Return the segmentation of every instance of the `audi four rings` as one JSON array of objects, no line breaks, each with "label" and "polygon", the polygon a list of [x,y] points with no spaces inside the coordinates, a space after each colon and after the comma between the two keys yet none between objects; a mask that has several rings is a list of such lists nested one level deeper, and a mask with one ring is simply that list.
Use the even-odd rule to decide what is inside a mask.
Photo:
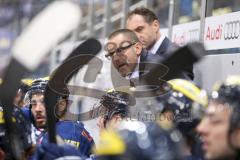
[{"label": "audi four rings", "polygon": [[224,39],[227,40],[234,39],[238,39],[238,38],[240,34],[240,21],[238,20],[234,21],[230,21],[226,23],[225,22],[224,31]]}]

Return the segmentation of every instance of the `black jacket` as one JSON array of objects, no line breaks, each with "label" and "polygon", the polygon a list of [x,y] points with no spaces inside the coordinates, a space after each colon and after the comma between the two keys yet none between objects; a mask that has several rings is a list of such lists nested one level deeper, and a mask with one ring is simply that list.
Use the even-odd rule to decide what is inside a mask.
[{"label": "black jacket", "polygon": [[[164,61],[167,60],[165,59],[175,52],[179,47],[173,43],[171,43],[166,37],[155,55],[145,50],[143,50],[140,57],[139,71],[140,76],[142,76],[155,67],[156,69],[156,64],[158,64],[158,67],[157,72],[159,72],[154,75],[161,79],[165,81],[178,78],[189,80],[193,80],[194,77],[193,72],[193,65],[191,64],[186,68],[181,69],[180,71],[176,68],[173,67],[175,66],[168,66],[164,65]],[[175,62],[178,63],[178,61]]]},{"label": "black jacket", "polygon": [[[147,69],[152,68],[150,67],[148,65],[146,69],[146,63],[157,63],[161,62],[164,63],[164,60],[176,51],[179,47],[175,44],[171,42],[168,38],[165,38],[162,43],[159,47],[155,55],[151,54],[151,53],[144,50],[142,52],[140,58],[140,62],[145,64],[140,64],[139,70],[144,71]],[[167,67],[168,72],[167,75],[162,77],[164,80],[168,80],[177,78],[181,78],[189,80],[193,80],[194,76],[193,71],[193,66],[191,63],[187,68],[183,68],[181,73],[179,73],[175,74],[174,71],[177,70],[173,67],[166,66],[161,65],[164,69],[164,72],[162,73],[166,72],[166,67]],[[144,72],[140,72],[140,76],[142,73]],[[165,79],[163,78],[165,77]]]}]

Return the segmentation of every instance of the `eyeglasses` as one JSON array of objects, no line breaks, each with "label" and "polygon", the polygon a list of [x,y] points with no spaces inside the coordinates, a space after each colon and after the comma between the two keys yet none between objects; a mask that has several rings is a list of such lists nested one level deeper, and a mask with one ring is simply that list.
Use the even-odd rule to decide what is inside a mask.
[{"label": "eyeglasses", "polygon": [[135,42],[123,41],[125,42],[120,43],[119,47],[117,49],[117,44],[110,42],[105,45],[104,50],[108,53],[104,56],[106,57],[109,58],[107,57],[111,57],[116,53],[118,55],[122,54],[123,52],[132,46],[136,44],[136,42]]}]

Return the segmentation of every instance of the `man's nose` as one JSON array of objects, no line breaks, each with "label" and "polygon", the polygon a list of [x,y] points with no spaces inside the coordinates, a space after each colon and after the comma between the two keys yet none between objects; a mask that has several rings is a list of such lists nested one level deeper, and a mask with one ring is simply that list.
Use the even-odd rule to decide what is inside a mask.
[{"label": "man's nose", "polygon": [[39,111],[43,111],[44,107],[45,107],[43,103],[38,102],[36,105],[36,109],[34,110]]},{"label": "man's nose", "polygon": [[115,53],[112,57],[112,61],[117,62],[119,62],[121,58],[120,55]]},{"label": "man's nose", "polygon": [[119,58],[123,55],[121,55],[123,51],[118,49],[117,49],[113,55],[113,59],[115,57]]},{"label": "man's nose", "polygon": [[137,32],[135,32],[137,36],[139,39],[139,40],[142,39],[143,39],[143,38],[142,34],[141,34]]},{"label": "man's nose", "polygon": [[206,133],[207,133],[207,131],[208,127],[205,119],[203,119],[198,125],[196,128],[196,131],[201,135],[202,135]]}]

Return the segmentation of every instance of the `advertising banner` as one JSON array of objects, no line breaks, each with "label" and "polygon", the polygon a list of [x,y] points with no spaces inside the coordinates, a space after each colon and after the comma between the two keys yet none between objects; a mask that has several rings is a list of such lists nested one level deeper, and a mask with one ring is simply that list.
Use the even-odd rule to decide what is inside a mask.
[{"label": "advertising banner", "polygon": [[200,25],[200,21],[196,21],[192,22],[183,24],[174,25],[173,28],[172,37],[172,41],[180,46],[183,46],[189,42],[198,41],[199,41]]},{"label": "advertising banner", "polygon": [[235,12],[231,13],[219,16],[210,17],[206,18],[205,24],[204,37],[204,42],[208,50],[224,49],[229,48],[239,48],[240,46],[240,12]]}]

